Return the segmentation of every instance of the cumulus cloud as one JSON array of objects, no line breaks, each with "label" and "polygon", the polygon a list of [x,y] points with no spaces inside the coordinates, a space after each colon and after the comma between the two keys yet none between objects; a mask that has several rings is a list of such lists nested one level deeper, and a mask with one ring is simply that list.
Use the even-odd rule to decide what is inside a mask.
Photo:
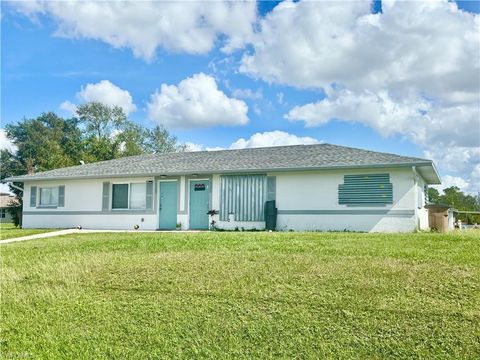
[{"label": "cumulus cloud", "polygon": [[[76,98],[80,103],[95,102],[99,102],[108,105],[121,107],[127,116],[131,113],[137,110],[137,109],[130,94],[127,90],[124,90],[107,80],[103,80],[97,83],[89,83],[86,85],[81,87],[80,91],[76,93]],[[76,114],[77,105],[68,100],[59,105],[61,109],[72,114]]]},{"label": "cumulus cloud", "polygon": [[46,16],[56,21],[57,27],[54,35],[69,38],[84,38],[102,41],[116,48],[131,48],[135,56],[149,60],[153,59],[158,46],[170,51],[196,54],[203,54],[210,51],[218,39],[224,38],[222,51],[229,52],[240,47],[250,38],[256,17],[256,2],[238,2],[222,1],[210,2],[116,1],[20,1],[10,4],[20,12],[37,21],[40,16]]},{"label": "cumulus cloud", "polygon": [[479,163],[476,153],[480,145],[480,60],[479,55],[480,15],[461,11],[454,2],[442,1],[417,2],[384,0],[381,13],[371,14],[370,2],[283,2],[259,22],[259,29],[252,39],[252,51],[243,55],[240,71],[253,77],[301,88],[323,89],[326,99],[293,107],[285,116],[292,121],[303,121],[307,127],[320,126],[334,120],[362,123],[374,129],[383,136],[398,135],[409,139],[436,160],[443,173],[457,167],[457,176],[469,181],[469,190],[478,190],[478,182],[472,181],[474,170]]},{"label": "cumulus cloud", "polygon": [[253,52],[244,54],[240,71],[267,81],[287,84],[302,88],[314,87],[328,89],[334,84],[339,84],[355,91],[366,89],[373,91],[388,89],[399,94],[408,93],[413,89],[424,91],[428,96],[439,98],[446,102],[463,103],[478,99],[479,77],[473,75],[479,72],[479,61],[471,61],[478,58],[479,16],[459,10],[454,2],[440,1],[410,2],[412,1],[382,1],[383,13],[372,14],[369,1],[334,2],[282,2],[260,22],[260,29],[252,39]]},{"label": "cumulus cloud", "polygon": [[293,134],[282,131],[277,130],[273,131],[253,134],[250,138],[246,139],[245,138],[241,138],[231,144],[230,149],[256,148],[257,147],[282,146],[285,145],[313,144],[319,143],[318,140],[311,137],[299,137]]},{"label": "cumulus cloud", "polygon": [[[282,131],[277,130],[269,132],[255,133],[249,139],[241,138],[233,142],[227,149],[237,149],[252,148],[278,146],[309,144],[316,144],[322,142],[318,140],[310,137],[301,137]],[[224,150],[227,148],[219,147],[205,147],[204,145],[187,142],[187,151],[211,151]]]},{"label": "cumulus cloud", "polygon": [[448,175],[447,175],[442,178],[442,184],[433,186],[435,188],[440,191],[443,191],[443,189],[448,188],[454,186],[458,187],[461,191],[468,191],[469,187],[469,183],[462,178]]},{"label": "cumulus cloud", "polygon": [[131,95],[127,90],[124,90],[107,80],[103,80],[94,84],[89,83],[78,92],[75,96],[82,102],[93,102],[91,101],[100,102],[112,106],[118,106],[122,108],[127,115],[128,115],[136,110],[136,106],[133,102]]},{"label": "cumulus cloud", "polygon": [[10,153],[14,153],[17,151],[17,147],[16,146],[7,136],[6,132],[4,129],[0,129],[0,150],[6,150],[10,152]]},{"label": "cumulus cloud", "polygon": [[66,100],[59,105],[60,109],[72,115],[75,115],[77,110],[77,105],[68,100]]},{"label": "cumulus cloud", "polygon": [[177,85],[172,85],[162,84],[160,89],[151,95],[150,101],[147,105],[148,115],[150,119],[156,121],[169,128],[193,128],[208,127],[218,125],[243,125],[247,124],[249,120],[247,115],[248,107],[244,101],[227,97],[224,92],[219,89],[214,78],[203,73],[199,73],[183,80]]}]

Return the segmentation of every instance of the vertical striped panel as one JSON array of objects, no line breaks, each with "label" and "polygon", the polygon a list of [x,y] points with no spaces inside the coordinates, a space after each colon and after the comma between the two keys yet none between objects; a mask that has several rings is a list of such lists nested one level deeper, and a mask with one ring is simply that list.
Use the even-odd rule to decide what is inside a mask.
[{"label": "vertical striped panel", "polygon": [[230,213],[233,213],[236,221],[264,221],[264,205],[266,198],[266,189],[267,181],[265,175],[226,175],[221,177],[220,204],[220,220],[227,221]]},{"label": "vertical striped panel", "polygon": [[147,181],[146,184],[146,209],[151,210],[153,209],[153,181]]}]

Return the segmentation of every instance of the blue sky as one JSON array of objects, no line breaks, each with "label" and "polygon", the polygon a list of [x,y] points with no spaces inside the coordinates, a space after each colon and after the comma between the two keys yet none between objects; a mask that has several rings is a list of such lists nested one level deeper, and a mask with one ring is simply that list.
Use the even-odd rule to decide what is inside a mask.
[{"label": "blue sky", "polygon": [[[155,50],[152,56],[146,55],[148,45],[142,37],[130,38],[112,23],[112,29],[86,29],[77,24],[85,14],[72,17],[68,9],[42,4],[24,8],[16,3],[2,3],[1,62],[1,126],[51,110],[67,118],[72,114],[60,107],[63,102],[78,104],[93,95],[85,91],[88,84],[94,85],[106,80],[120,90],[128,92],[136,109],[128,115],[130,119],[149,127],[159,123],[167,126],[181,141],[196,144],[198,148],[229,147],[242,137],[248,142],[252,135],[281,131],[302,142],[304,137],[324,142],[422,157],[433,157],[447,182],[475,192],[480,174],[479,158],[475,133],[478,129],[478,84],[469,82],[469,78],[478,76],[478,51],[478,43],[463,40],[465,33],[479,31],[469,26],[469,21],[480,11],[478,1],[458,2],[459,9],[449,10],[450,3],[422,10],[421,14],[439,49],[418,54],[408,38],[392,39],[405,47],[407,55],[421,58],[422,65],[409,68],[410,64],[398,62],[407,75],[423,66],[427,69],[441,63],[437,53],[453,41],[458,41],[460,60],[451,67],[464,69],[454,77],[467,79],[444,89],[432,87],[430,77],[446,83],[452,79],[451,72],[441,79],[437,73],[425,75],[425,82],[417,81],[418,75],[412,75],[412,80],[400,81],[378,80],[382,74],[397,74],[382,57],[390,48],[380,29],[362,40],[362,31],[351,35],[366,43],[361,46],[348,45],[341,60],[351,55],[361,60],[345,65],[337,64],[330,54],[338,49],[334,39],[352,27],[343,19],[350,19],[360,28],[358,19],[368,15],[362,6],[345,5],[340,9],[330,9],[330,3],[318,3],[309,6],[319,7],[318,28],[310,23],[292,25],[291,34],[282,16],[305,18],[301,3],[281,4],[277,2],[262,2],[246,11],[251,15],[239,19],[238,8],[227,15],[231,24],[250,20],[251,30],[242,34],[242,43],[232,51],[225,51],[224,47],[236,32],[228,24],[214,25],[214,39],[207,50],[195,50],[196,42],[202,43],[201,37],[193,36],[186,45],[177,45],[183,38],[175,39],[177,27],[161,31],[174,32],[151,38]],[[176,120],[164,121],[186,102],[161,90],[162,84],[180,88],[180,82],[201,73],[212,78],[217,88],[212,103],[198,103],[204,113],[225,111],[225,123],[221,118],[209,125],[202,117],[178,127]],[[405,5],[382,8],[381,2],[377,1],[367,10],[378,15],[383,27],[393,26],[401,14],[412,12],[411,17],[418,19],[417,10]],[[446,114],[460,108],[467,114],[464,126],[473,127],[474,136],[467,139],[459,135],[449,135]],[[156,90],[162,94],[159,102],[180,101],[170,111],[154,118],[149,110],[149,105]],[[334,23],[339,33],[329,34],[333,26],[325,28],[321,19],[331,10],[343,17]],[[424,121],[447,130],[427,136],[424,130],[415,128],[415,124]],[[273,136],[259,137],[249,145],[269,145]],[[446,145],[458,150],[455,158],[437,149]],[[449,100],[458,93],[470,93],[454,104]],[[453,25],[453,34],[446,34],[442,29],[450,21]],[[212,21],[199,10],[191,7],[204,22]],[[112,35],[125,40],[120,46],[109,40]],[[332,49],[323,51],[320,46],[325,40]],[[142,25],[128,19],[131,30]],[[216,103],[226,101],[225,107],[218,109]],[[238,118],[245,115],[248,119],[246,124]],[[148,21],[141,31],[149,31]],[[164,36],[173,38],[173,46]],[[243,105],[249,109],[242,115]],[[418,113],[430,115],[416,118]],[[416,106],[413,116],[409,110]],[[318,57],[318,63],[309,61]],[[185,87],[194,85],[187,81]],[[343,6],[337,2],[331,6]],[[247,64],[248,55],[252,61]]]}]

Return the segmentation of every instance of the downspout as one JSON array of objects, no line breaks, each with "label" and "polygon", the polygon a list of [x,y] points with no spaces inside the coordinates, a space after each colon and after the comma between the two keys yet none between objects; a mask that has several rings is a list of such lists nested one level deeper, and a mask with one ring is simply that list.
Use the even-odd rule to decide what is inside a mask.
[{"label": "downspout", "polygon": [[13,182],[8,183],[9,185],[9,186],[13,187],[13,188],[18,190],[22,192],[24,191],[24,189],[13,184]]}]

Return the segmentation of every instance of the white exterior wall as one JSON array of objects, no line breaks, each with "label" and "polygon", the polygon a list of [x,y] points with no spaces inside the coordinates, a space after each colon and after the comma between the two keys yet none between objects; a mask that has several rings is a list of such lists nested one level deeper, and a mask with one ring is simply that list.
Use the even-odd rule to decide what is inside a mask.
[{"label": "white exterior wall", "polygon": [[[318,171],[306,173],[273,173],[268,175],[276,175],[276,197],[279,214],[277,220],[277,230],[314,230],[327,231],[331,230],[344,231],[395,232],[401,231],[406,232],[415,230],[416,226],[415,203],[415,193],[412,168],[378,168],[374,169]],[[382,206],[355,206],[339,205],[338,200],[338,185],[344,183],[344,175],[353,174],[386,173],[390,173],[390,181],[393,185],[393,204]],[[368,212],[390,212],[386,214],[368,214]]]},{"label": "white exterior wall", "polygon": [[426,182],[418,173],[414,172],[415,174],[415,189],[416,193],[415,198],[416,202],[415,206],[417,219],[417,228],[420,230],[428,230],[429,228],[428,210],[429,209],[425,208],[426,203],[425,198],[426,198],[425,189]]},{"label": "white exterior wall", "polygon": [[[419,188],[423,193],[423,184],[414,184],[414,173],[411,167],[385,169],[384,168],[348,170],[333,170],[267,173],[276,177],[276,203],[279,213],[277,220],[277,230],[285,231],[290,230],[337,230],[385,232],[412,231],[423,222],[423,211],[418,211],[417,200]],[[68,228],[80,225],[84,228],[105,229],[133,229],[133,225],[139,225],[140,229],[158,230],[159,218],[157,207],[158,201],[158,181],[155,181],[153,211],[118,210],[102,212],[102,198],[103,182],[108,181],[112,183],[143,182],[150,180],[159,180],[152,178],[118,179],[120,178],[29,182],[25,184],[23,226],[27,228]],[[390,173],[390,180],[393,185],[393,204],[384,206],[356,207],[338,204],[338,185],[344,183],[344,174],[386,173]],[[30,206],[30,186],[58,186],[65,185],[65,207],[53,209],[42,209]],[[177,212],[177,221],[184,230],[189,228],[188,202],[189,176],[178,177],[179,201]],[[229,221],[220,221],[217,214],[214,219],[219,228],[231,230],[236,229],[265,229],[265,222],[240,222],[231,217]],[[211,176],[211,200],[210,209],[220,210],[220,174]],[[428,227],[428,212],[425,219]]]},{"label": "white exterior wall", "polygon": [[[59,181],[39,181],[26,183],[24,187],[23,216],[22,227],[27,228],[72,228],[78,226],[88,229],[133,229],[134,225],[139,225],[139,229],[157,229],[157,214],[149,211],[118,210],[102,213],[102,200],[103,182],[108,181],[112,183],[126,183],[145,182],[154,178],[108,178],[104,179],[67,180]],[[52,208],[30,207],[30,191],[32,186],[37,186],[37,205],[39,201],[39,188],[44,187],[60,186],[65,185],[65,207]]]}]

